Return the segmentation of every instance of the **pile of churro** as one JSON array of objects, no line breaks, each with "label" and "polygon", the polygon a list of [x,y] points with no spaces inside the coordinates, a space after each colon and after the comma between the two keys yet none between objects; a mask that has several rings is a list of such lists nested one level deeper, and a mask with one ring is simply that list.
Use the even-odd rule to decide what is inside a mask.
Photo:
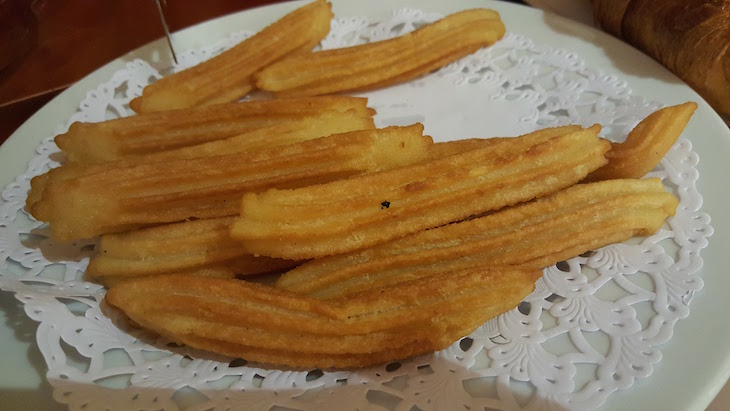
[{"label": "pile of churro", "polygon": [[[275,366],[334,368],[360,367],[394,361],[445,348],[491,318],[516,307],[534,288],[543,268],[603,246],[656,232],[675,212],[678,202],[657,179],[640,179],[656,166],[680,135],[697,106],[691,102],[658,110],[640,123],[621,144],[600,138],[601,125],[553,127],[514,137],[482,138],[434,143],[421,124],[376,128],[367,99],[347,96],[343,92],[381,87],[419,77],[501,39],[506,30],[497,13],[483,9],[461,11],[395,39],[335,50],[312,50],[329,31],[331,5],[321,0],[297,9],[220,56],[151,84],[130,105],[138,115],[99,123],[76,124],[55,139],[66,160],[61,166],[33,179],[26,206],[33,217],[49,224],[52,237],[60,242],[100,236],[86,274],[109,287],[105,302],[137,324],[183,345]],[[253,89],[264,90],[263,98],[239,100]],[[261,275],[277,276],[274,282],[257,282]]]}]

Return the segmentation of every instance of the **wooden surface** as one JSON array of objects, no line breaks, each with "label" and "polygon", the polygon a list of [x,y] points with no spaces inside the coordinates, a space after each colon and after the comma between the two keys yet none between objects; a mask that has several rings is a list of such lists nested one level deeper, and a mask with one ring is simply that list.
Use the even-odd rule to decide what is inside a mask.
[{"label": "wooden surface", "polygon": [[[0,144],[6,140],[18,126],[57,94],[94,70],[117,57],[164,35],[155,0],[134,0],[112,1],[86,0],[0,0],[0,56],[9,56],[11,61],[6,64],[0,59]],[[245,9],[276,2],[280,0],[167,0],[166,18],[171,30],[175,31],[203,21]]]}]

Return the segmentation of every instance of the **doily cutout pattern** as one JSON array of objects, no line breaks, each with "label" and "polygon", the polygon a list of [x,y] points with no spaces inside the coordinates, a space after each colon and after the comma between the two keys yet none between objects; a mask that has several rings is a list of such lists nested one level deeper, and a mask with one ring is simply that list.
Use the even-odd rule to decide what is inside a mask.
[{"label": "doily cutout pattern", "polygon": [[[489,322],[442,352],[391,364],[351,371],[291,370],[271,369],[180,347],[139,330],[127,330],[113,312],[103,309],[103,287],[84,280],[83,273],[94,244],[93,240],[64,245],[49,240],[45,226],[29,217],[23,209],[30,178],[58,165],[53,158],[58,149],[50,136],[40,144],[25,173],[3,189],[0,205],[0,289],[14,293],[29,317],[38,322],[37,343],[49,367],[47,378],[54,387],[54,398],[74,410],[120,409],[173,410],[363,409],[428,410],[461,409],[587,409],[599,407],[612,392],[629,388],[637,379],[649,377],[661,357],[660,345],[671,339],[674,323],[688,316],[692,295],[702,287],[700,252],[713,232],[708,215],[701,211],[702,198],[696,189],[698,157],[688,140],[682,138],[649,176],[660,177],[681,202],[676,213],[656,235],[606,247],[546,269],[535,290],[519,307]],[[538,44],[520,34],[510,33],[500,42],[413,82],[368,93],[381,125],[416,119],[425,122],[427,130],[457,130],[466,122],[481,122],[479,130],[518,134],[539,128],[567,124],[604,124],[604,136],[618,140],[642,119],[661,105],[633,95],[625,82],[589,67],[574,53]],[[161,74],[145,62],[136,59],[88,94],[77,111],[56,133],[62,133],[74,121],[97,121],[132,114],[127,103]],[[442,16],[406,8],[380,18],[337,18],[321,47],[332,48],[395,37]],[[459,111],[460,107],[444,108],[428,91],[441,86],[459,95],[479,118],[439,118],[440,111]],[[183,53],[178,70],[210,57],[252,34],[236,33],[204,49]],[[433,132],[437,140],[462,136]],[[473,107],[475,101],[490,103]]]}]

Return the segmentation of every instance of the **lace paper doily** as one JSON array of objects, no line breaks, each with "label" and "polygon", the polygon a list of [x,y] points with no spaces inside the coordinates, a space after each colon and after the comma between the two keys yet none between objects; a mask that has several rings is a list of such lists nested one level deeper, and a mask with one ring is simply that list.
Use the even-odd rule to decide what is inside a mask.
[{"label": "lace paper doily", "polygon": [[[675,322],[689,315],[689,304],[694,292],[702,288],[700,251],[712,233],[709,216],[701,211],[702,198],[695,188],[698,158],[685,138],[680,140],[651,175],[659,178],[681,199],[677,212],[656,235],[609,246],[546,269],[535,290],[519,307],[489,322],[446,350],[406,361],[347,372],[300,371],[269,369],[178,347],[139,331],[121,330],[99,309],[105,289],[82,278],[93,241],[62,245],[49,240],[45,226],[29,218],[23,209],[30,178],[58,165],[51,159],[58,150],[50,137],[40,144],[25,173],[3,189],[0,205],[0,287],[23,302],[28,316],[39,323],[36,340],[49,368],[47,376],[54,388],[54,397],[74,410],[121,409],[155,410],[354,409],[438,410],[447,409],[579,409],[599,407],[613,391],[630,388],[637,378],[647,378],[661,358],[659,346],[670,339]],[[516,135],[539,128],[565,124],[604,124],[604,135],[617,140],[660,105],[634,95],[623,81],[586,66],[578,55],[535,43],[522,35],[509,33],[503,40],[433,74],[406,84],[365,94],[378,111],[377,121],[380,125],[421,122],[436,140],[478,136]],[[97,121],[131,114],[127,103],[160,74],[143,61],[133,61],[89,93],[60,134],[74,121]],[[322,47],[331,48],[394,37],[441,16],[413,10],[402,10],[378,19],[352,18],[336,20]],[[181,67],[192,65],[235,44],[250,33],[239,33],[206,48],[181,55]]]}]

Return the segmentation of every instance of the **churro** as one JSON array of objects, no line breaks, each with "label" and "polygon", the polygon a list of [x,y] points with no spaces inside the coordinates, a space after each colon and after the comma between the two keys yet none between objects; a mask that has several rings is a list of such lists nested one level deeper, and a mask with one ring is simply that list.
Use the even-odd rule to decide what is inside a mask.
[{"label": "churro", "polygon": [[446,272],[421,281],[405,282],[393,287],[365,292],[339,301],[325,301],[313,299],[268,286],[236,280],[178,275],[166,275],[129,280],[111,288],[106,296],[107,303],[121,310],[134,322],[178,343],[252,361],[286,366],[329,368],[360,367],[397,360],[441,349],[469,333],[488,319],[517,306],[522,299],[534,289],[534,283],[540,275],[540,271],[509,268],[493,270],[480,267],[462,272]]},{"label": "churro", "polygon": [[656,111],[645,118],[631,131],[623,143],[611,143],[611,149],[606,155],[609,163],[590,174],[586,179],[587,182],[613,179],[630,178],[641,178],[654,168],[667,153],[679,137],[697,108],[697,104],[692,101],[679,105],[667,107]]},{"label": "churro", "polygon": [[141,155],[195,145],[228,138],[260,128],[290,121],[320,116],[325,113],[350,111],[360,117],[372,117],[374,111],[367,107],[367,99],[344,96],[325,96],[314,98],[300,98],[252,101],[219,105],[212,107],[200,107],[125,117],[97,123],[73,123],[67,132],[56,137],[55,141],[69,162],[94,163],[116,160],[129,156]]},{"label": "churro", "polygon": [[292,268],[298,264],[294,261],[262,257],[255,257],[246,252],[240,245],[229,237],[229,230],[234,217],[223,217],[210,219],[190,221],[140,229],[116,234],[106,234],[101,237],[97,252],[90,260],[86,273],[94,277],[115,278],[186,272],[213,267],[226,268],[230,276],[239,276],[272,272]]},{"label": "churro", "polygon": [[574,184],[607,162],[604,155],[611,145],[597,136],[600,127],[595,126],[547,139],[540,133],[500,140],[489,146],[401,168],[293,190],[272,190],[244,195],[239,219],[233,225],[231,235],[254,254],[300,260],[347,252],[385,242],[413,233],[549,194]]},{"label": "churro", "polygon": [[133,156],[126,156],[120,159],[103,163],[93,164],[74,162],[68,163],[33,178],[30,183],[31,187],[26,202],[27,209],[32,209],[33,205],[42,199],[45,187],[53,182],[58,182],[106,171],[112,168],[129,167],[157,162],[197,158],[240,153],[249,153],[253,151],[283,146],[330,135],[351,131],[371,129],[375,128],[372,117],[362,117],[352,109],[346,112],[332,111],[313,116],[255,129],[236,136],[197,145]]},{"label": "churro", "polygon": [[362,291],[388,287],[403,281],[409,281],[449,270],[457,271],[484,264],[493,267],[515,265],[530,269],[540,269],[609,244],[624,241],[636,235],[646,235],[656,232],[667,218],[675,214],[677,199],[665,190],[659,179],[642,180],[614,180],[573,186],[550,196],[474,219],[425,231],[371,248],[310,261],[284,274],[277,282],[277,287],[305,295],[324,299],[343,298]]},{"label": "churro", "polygon": [[278,96],[293,96],[316,95],[380,87],[409,80],[446,65],[495,42],[504,36],[505,28],[496,11],[485,9],[473,9],[452,14],[440,20],[393,39],[344,48],[292,55],[263,69],[255,75],[257,87],[263,90],[272,91]]},{"label": "churro", "polygon": [[242,193],[261,191],[274,187],[283,188],[298,187],[340,179],[359,174],[396,167],[423,160],[432,142],[431,137],[424,137],[422,124],[405,127],[392,127],[339,134],[248,154],[234,154],[163,162],[113,169],[51,184],[45,188],[43,198],[31,208],[32,215],[40,220],[49,222],[53,238],[65,241],[113,232],[118,232],[145,225],[181,221],[191,218],[211,218],[238,214]]},{"label": "churro", "polygon": [[262,68],[291,53],[311,51],[329,32],[332,16],[331,5],[323,0],[317,0],[311,3],[295,10],[232,48],[202,63],[177,73],[162,78],[144,88],[142,96],[131,101],[129,106],[138,113],[170,110],[187,107],[211,105],[234,101],[248,93],[253,87],[252,75]]}]

